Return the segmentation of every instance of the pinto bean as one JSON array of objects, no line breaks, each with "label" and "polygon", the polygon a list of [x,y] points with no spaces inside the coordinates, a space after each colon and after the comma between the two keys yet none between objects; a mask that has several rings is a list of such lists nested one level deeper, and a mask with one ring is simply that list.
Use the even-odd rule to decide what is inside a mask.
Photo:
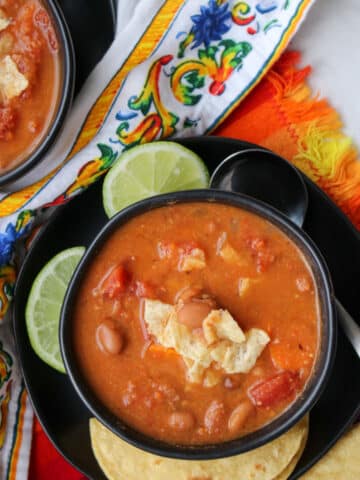
[{"label": "pinto bean", "polygon": [[120,330],[107,321],[105,321],[99,325],[96,331],[96,338],[97,344],[101,351],[110,354],[114,355],[119,354],[123,350],[124,344],[124,339],[122,334]]},{"label": "pinto bean", "polygon": [[201,328],[203,320],[208,316],[212,309],[212,307],[209,302],[205,301],[200,301],[194,300],[192,301],[181,305],[177,313],[177,320],[181,323],[187,326],[192,329]]},{"label": "pinto bean", "polygon": [[225,424],[225,408],[223,403],[216,400],[213,400],[206,411],[204,418],[204,424],[207,431],[211,434],[217,433],[221,432]]},{"label": "pinto bean", "polygon": [[190,412],[182,411],[176,411],[169,416],[168,423],[170,427],[176,430],[181,431],[187,431],[193,429],[195,425],[195,421],[194,417]]},{"label": "pinto bean", "polygon": [[249,400],[244,400],[233,410],[229,418],[228,423],[228,428],[231,433],[239,433],[242,428],[249,417],[255,410],[253,406]]}]

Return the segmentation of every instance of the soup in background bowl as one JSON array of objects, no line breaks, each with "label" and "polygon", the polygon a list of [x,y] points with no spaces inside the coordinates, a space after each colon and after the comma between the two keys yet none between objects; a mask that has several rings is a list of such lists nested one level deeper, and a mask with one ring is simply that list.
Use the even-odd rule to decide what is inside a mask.
[{"label": "soup in background bowl", "polygon": [[117,434],[141,448],[160,454],[185,458],[212,458],[234,454],[259,446],[292,426],[314,403],[322,390],[329,370],[334,338],[332,295],[327,270],[312,243],[301,231],[272,209],[244,196],[221,192],[195,191],[160,196],[140,202],[118,214],[101,232],[81,262],[70,284],[63,307],[61,325],[61,346],[66,368],[79,394],[95,415]]},{"label": "soup in background bowl", "polygon": [[38,0],[1,0],[0,5],[0,182],[4,183],[18,177],[39,160],[49,146],[62,123],[63,117],[71,103],[73,86],[73,59],[72,48],[68,33],[59,12],[52,3]]}]

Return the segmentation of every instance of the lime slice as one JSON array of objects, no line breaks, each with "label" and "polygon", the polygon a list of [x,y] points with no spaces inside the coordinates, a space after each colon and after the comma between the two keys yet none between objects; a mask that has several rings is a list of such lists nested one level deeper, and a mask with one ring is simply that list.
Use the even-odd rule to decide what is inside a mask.
[{"label": "lime slice", "polygon": [[38,274],[31,288],[26,307],[25,316],[27,329],[31,345],[38,356],[46,363],[50,366],[61,372],[66,372],[61,357],[59,339],[59,324],[61,308],[67,287],[76,267],[85,251],[85,247],[75,247],[64,250],[51,259]]},{"label": "lime slice", "polygon": [[205,165],[199,156],[188,149],[176,143],[170,142],[155,142],[134,147],[122,154],[106,176],[103,185],[103,202],[105,211],[109,218],[114,215],[122,209],[139,200],[163,193],[200,188],[208,188],[209,174]]}]

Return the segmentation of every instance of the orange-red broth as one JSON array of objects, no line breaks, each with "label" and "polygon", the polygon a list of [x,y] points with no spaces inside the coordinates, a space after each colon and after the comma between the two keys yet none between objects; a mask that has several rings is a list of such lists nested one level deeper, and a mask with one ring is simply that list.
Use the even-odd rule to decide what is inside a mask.
[{"label": "orange-red broth", "polygon": [[53,23],[45,7],[47,3],[39,0],[0,0],[0,7],[2,14],[11,19],[9,26],[0,32],[0,61],[7,56],[11,57],[19,70],[28,80],[28,87],[18,96],[9,100],[3,99],[0,90],[0,174],[14,167],[24,161],[36,148],[44,137],[53,119],[59,100],[59,91],[62,77],[60,59],[59,46]]},{"label": "orange-red broth", "polygon": [[[198,444],[221,442],[260,428],[289,406],[303,389],[310,375],[316,358],[319,333],[319,317],[316,287],[310,270],[298,248],[277,228],[260,217],[235,207],[218,204],[193,203],[163,207],[139,216],[117,230],[106,243],[91,265],[79,291],[74,312],[73,343],[82,372],[98,398],[116,415],[132,426],[148,435],[171,443]],[[252,327],[261,328],[269,334],[271,341],[258,359],[254,368],[248,374],[222,375],[221,383],[211,388],[187,382],[182,358],[173,352],[148,346],[154,340],[149,338],[139,313],[141,297],[149,297],[173,304],[179,291],[189,286],[197,286],[216,299],[218,305],[229,310],[245,331]],[[206,268],[185,273],[177,270],[179,252],[197,245],[206,253]],[[100,347],[96,339],[98,326],[105,322],[121,334],[121,348],[110,354]],[[231,244],[243,258],[241,265],[227,263],[217,254],[219,239],[225,231]],[[114,288],[104,288],[104,279],[115,265],[121,270]],[[241,421],[229,428],[229,420],[235,408],[246,403],[246,413]],[[256,279],[244,295],[239,296],[238,280],[245,277]],[[184,419],[177,419],[178,412],[186,414]]]}]

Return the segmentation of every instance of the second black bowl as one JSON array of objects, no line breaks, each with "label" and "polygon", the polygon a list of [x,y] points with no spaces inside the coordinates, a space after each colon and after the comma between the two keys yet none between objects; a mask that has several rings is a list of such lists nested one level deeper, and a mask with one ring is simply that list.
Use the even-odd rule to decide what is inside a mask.
[{"label": "second black bowl", "polygon": [[75,57],[73,44],[71,36],[63,14],[55,0],[46,0],[44,3],[53,23],[59,43],[59,60],[61,69],[60,74],[61,76],[57,104],[52,118],[47,129],[46,133],[42,135],[38,144],[35,149],[31,150],[25,159],[6,170],[0,173],[0,186],[11,183],[20,178],[37,165],[43,158],[55,141],[62,129],[66,118],[72,104],[75,82]]}]

